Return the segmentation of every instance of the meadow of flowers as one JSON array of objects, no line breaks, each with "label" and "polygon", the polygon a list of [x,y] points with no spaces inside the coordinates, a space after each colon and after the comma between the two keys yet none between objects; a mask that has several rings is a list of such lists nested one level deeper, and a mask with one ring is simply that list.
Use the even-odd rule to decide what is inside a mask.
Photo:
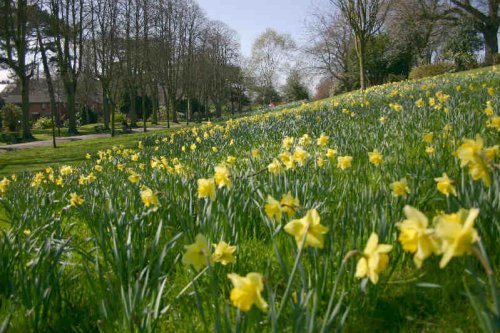
[{"label": "meadow of flowers", "polygon": [[444,331],[455,329],[492,332],[500,328],[500,300],[496,285],[500,263],[500,164],[500,69],[491,69],[385,85],[290,109],[228,121],[222,125],[209,123],[167,135],[155,134],[139,142],[134,150],[116,146],[87,157],[87,163],[21,174],[0,180],[0,331],[108,332],[193,331],[277,332],[386,331]]}]

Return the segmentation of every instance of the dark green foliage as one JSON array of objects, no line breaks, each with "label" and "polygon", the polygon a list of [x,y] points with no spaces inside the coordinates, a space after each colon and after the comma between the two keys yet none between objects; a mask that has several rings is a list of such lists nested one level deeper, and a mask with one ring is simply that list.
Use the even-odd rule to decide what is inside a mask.
[{"label": "dark green foliage", "polygon": [[309,93],[307,89],[303,83],[299,71],[293,70],[288,77],[285,85],[283,88],[283,98],[285,102],[289,102],[305,100],[309,100]]}]

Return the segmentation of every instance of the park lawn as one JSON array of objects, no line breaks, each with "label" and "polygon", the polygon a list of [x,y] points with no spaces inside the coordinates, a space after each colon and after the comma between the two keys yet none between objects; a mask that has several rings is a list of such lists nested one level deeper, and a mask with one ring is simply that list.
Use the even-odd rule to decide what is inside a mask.
[{"label": "park lawn", "polygon": [[[134,146],[140,139],[151,135],[160,133],[165,134],[175,130],[182,126],[178,125],[168,129],[144,133],[136,133],[106,138],[89,139],[62,143],[55,149],[50,146],[12,151],[8,152],[0,153],[0,175],[5,176],[30,171],[34,171],[39,170],[47,166],[55,166],[64,163],[77,163],[85,160],[86,153],[92,154],[103,149],[108,149],[114,146],[123,145],[126,149]],[[50,140],[52,136],[48,136],[46,140]]]}]

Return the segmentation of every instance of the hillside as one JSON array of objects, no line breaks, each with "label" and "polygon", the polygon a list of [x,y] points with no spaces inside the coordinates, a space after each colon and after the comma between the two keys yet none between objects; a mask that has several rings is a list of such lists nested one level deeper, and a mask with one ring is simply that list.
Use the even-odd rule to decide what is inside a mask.
[{"label": "hillside", "polygon": [[493,68],[384,85],[293,108],[168,133],[143,136],[132,148],[116,146],[89,154],[86,161],[72,166],[60,165],[35,173],[23,173],[0,180],[0,226],[5,236],[0,239],[0,317],[9,321],[13,331],[147,331],[330,332],[340,327],[349,332],[404,332],[496,330],[500,308],[495,281],[499,279],[500,179],[498,168],[500,153],[500,68]]}]

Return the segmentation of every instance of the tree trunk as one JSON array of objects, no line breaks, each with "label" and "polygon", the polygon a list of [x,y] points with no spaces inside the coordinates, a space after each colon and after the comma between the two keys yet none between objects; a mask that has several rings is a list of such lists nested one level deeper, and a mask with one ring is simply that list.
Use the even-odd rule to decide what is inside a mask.
[{"label": "tree trunk", "polygon": [[24,75],[21,79],[21,84],[22,106],[22,125],[23,129],[22,138],[25,139],[33,139],[30,128],[30,123],[29,100],[29,78]]},{"label": "tree trunk", "polygon": [[359,63],[360,87],[361,90],[365,90],[366,86],[365,68],[365,64],[366,42],[364,39],[359,36],[356,36],[356,49]]},{"label": "tree trunk", "polygon": [[158,115],[159,101],[157,89],[156,90],[156,91],[153,90],[152,102],[153,106],[152,120],[152,124],[157,125],[158,125]]},{"label": "tree trunk", "polygon": [[66,110],[68,117],[68,133],[71,135],[78,135],[77,124],[75,105],[75,91],[74,86],[75,85],[71,84],[69,85],[68,85],[66,90],[67,98],[67,110]]},{"label": "tree trunk", "polygon": [[109,109],[110,104],[108,99],[107,97],[109,89],[107,84],[102,84],[102,89],[103,97],[102,95],[103,101],[103,117],[104,127],[105,131],[110,129],[109,125],[110,119],[110,107]]},{"label": "tree trunk", "polygon": [[146,107],[146,96],[143,90],[141,98],[141,107],[143,119],[143,129],[144,133],[147,132],[147,127],[146,120],[147,122]]},{"label": "tree trunk", "polygon": [[497,35],[498,29],[498,25],[487,25],[482,32],[485,40],[485,65],[492,65],[494,58],[495,54],[498,54],[498,40]]},{"label": "tree trunk", "polygon": [[129,115],[130,117],[131,122],[131,126],[132,128],[136,128],[137,126],[137,119],[136,100],[136,94],[134,90],[131,90],[130,92],[130,96],[131,106]]},{"label": "tree trunk", "polygon": [[167,128],[170,128],[170,117],[169,113],[170,107],[169,98],[168,100],[167,93],[165,87],[166,86],[162,86],[162,90],[165,106],[166,112],[167,124]]}]

